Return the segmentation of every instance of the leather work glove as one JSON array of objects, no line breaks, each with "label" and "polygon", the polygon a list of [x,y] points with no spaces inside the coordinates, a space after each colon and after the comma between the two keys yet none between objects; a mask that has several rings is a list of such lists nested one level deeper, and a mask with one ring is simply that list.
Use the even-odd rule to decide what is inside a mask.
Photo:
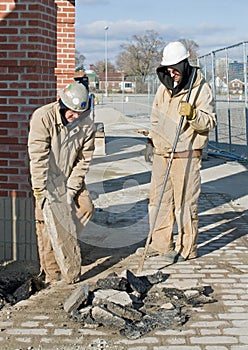
[{"label": "leather work glove", "polygon": [[70,206],[73,202],[75,197],[75,190],[71,189],[72,188],[67,188],[67,202]]},{"label": "leather work glove", "polygon": [[186,116],[188,120],[192,120],[195,119],[196,115],[196,110],[192,107],[190,103],[183,101],[180,104],[180,108],[179,112],[181,116]]},{"label": "leather work glove", "polygon": [[43,209],[45,201],[47,197],[47,190],[45,189],[41,190],[37,189],[34,189],[33,192],[34,195],[36,200],[36,205],[38,208],[39,209]]},{"label": "leather work glove", "polygon": [[153,150],[154,146],[152,140],[153,139],[147,138],[147,140],[145,152],[145,161],[148,162],[152,163],[153,155]]}]

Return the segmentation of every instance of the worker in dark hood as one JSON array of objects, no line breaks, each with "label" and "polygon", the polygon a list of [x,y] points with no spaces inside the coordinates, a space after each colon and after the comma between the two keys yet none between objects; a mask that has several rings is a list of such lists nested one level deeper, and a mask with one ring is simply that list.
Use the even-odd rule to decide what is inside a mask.
[{"label": "worker in dark hood", "polygon": [[[154,224],[154,218],[161,194],[162,187],[180,120],[182,115],[184,117],[166,185],[148,250],[148,254],[162,254],[167,262],[174,263],[197,257],[198,217],[198,200],[200,193],[200,171],[202,159],[202,151],[207,144],[209,131],[215,127],[216,123],[211,88],[205,80],[199,68],[193,67],[188,63],[189,52],[181,42],[171,42],[164,48],[161,65],[157,69],[157,74],[161,82],[156,93],[151,114],[151,125],[148,137],[153,145],[153,162],[150,192],[149,213],[150,225]],[[189,87],[192,80],[194,69],[197,69],[190,94],[190,98],[186,101],[189,91]],[[174,241],[173,232],[175,221],[177,225],[177,237]]]}]

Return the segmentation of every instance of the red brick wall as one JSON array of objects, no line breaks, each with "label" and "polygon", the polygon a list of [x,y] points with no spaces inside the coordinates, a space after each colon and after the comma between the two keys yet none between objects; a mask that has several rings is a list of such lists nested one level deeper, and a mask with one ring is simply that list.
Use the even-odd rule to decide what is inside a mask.
[{"label": "red brick wall", "polygon": [[27,142],[29,118],[33,110],[40,106],[56,99],[57,89],[73,78],[75,63],[75,33],[74,29],[75,11],[75,1],[33,0],[2,0],[0,4],[0,196],[10,196],[15,190],[18,197],[30,197],[29,166],[27,150]]},{"label": "red brick wall", "polygon": [[54,0],[58,7],[57,18],[57,66],[55,70],[55,74],[57,75],[57,85],[58,89],[72,81],[75,73],[75,9],[75,1],[64,1]]}]

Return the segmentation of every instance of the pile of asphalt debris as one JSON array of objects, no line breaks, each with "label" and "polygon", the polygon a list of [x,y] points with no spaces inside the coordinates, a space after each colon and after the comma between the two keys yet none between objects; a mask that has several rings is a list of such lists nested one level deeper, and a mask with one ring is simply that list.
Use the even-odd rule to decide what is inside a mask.
[{"label": "pile of asphalt debris", "polygon": [[0,310],[7,306],[11,306],[19,302],[19,301],[28,299],[31,295],[33,295],[44,288],[44,283],[40,282],[37,278],[29,278],[28,280],[20,284],[12,285],[13,286],[7,288],[5,287],[0,287]]},{"label": "pile of asphalt debris", "polygon": [[36,262],[32,262],[15,261],[5,265],[4,264],[0,265],[0,310],[6,307],[11,306],[19,302],[19,301],[28,299],[32,295],[33,295],[44,288],[44,283],[38,276],[39,270],[39,266]]},{"label": "pile of asphalt debris", "polygon": [[127,269],[120,276],[115,273],[111,273],[107,277],[100,279],[91,287],[87,284],[82,284],[74,290],[64,302],[64,310],[68,313],[68,317],[81,324],[84,328],[95,328],[103,326],[118,331],[121,335],[125,336],[129,339],[137,339],[153,330],[157,328],[164,329],[174,329],[179,327],[186,323],[190,316],[190,310],[194,307],[201,307],[203,304],[217,302],[210,294],[214,292],[210,286],[202,286],[184,290],[175,288],[169,288],[163,287],[168,276],[159,271],[153,273],[149,275],[137,276]]}]

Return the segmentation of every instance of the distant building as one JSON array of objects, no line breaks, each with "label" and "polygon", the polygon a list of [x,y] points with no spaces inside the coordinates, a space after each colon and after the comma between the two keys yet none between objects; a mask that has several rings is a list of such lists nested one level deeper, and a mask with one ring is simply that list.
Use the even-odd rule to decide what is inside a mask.
[{"label": "distant building", "polygon": [[133,93],[135,92],[135,88],[136,86],[135,82],[127,81],[121,81],[123,82],[119,83],[119,88],[121,92]]},{"label": "distant building", "polygon": [[[215,85],[216,93],[219,94],[224,94],[228,93],[228,86],[221,78],[217,76],[215,79]],[[209,83],[212,88],[213,88],[213,80],[210,80]]]},{"label": "distant building", "polygon": [[[135,82],[128,80],[126,80],[127,77],[121,72],[108,72],[107,77],[108,92],[109,91],[116,92],[123,92],[134,93],[135,91]],[[99,90],[101,91],[105,91],[106,87],[106,79],[105,72],[99,74]]]},{"label": "distant building", "polygon": [[99,78],[95,71],[94,65],[92,63],[90,66],[90,69],[85,71],[87,76],[89,80],[89,86],[90,90],[94,91],[99,90]]},{"label": "distant building", "polygon": [[87,84],[89,91],[95,91],[99,89],[99,80],[97,75],[95,71],[94,70],[94,65],[90,65],[90,69],[88,70],[82,70],[75,72],[74,79],[85,85]]},{"label": "distant building", "polygon": [[229,90],[230,94],[242,94],[244,91],[244,84],[241,80],[237,79],[233,79],[235,80],[230,81],[229,86]]},{"label": "distant building", "polygon": [[236,61],[229,63],[229,81],[237,79],[242,80],[244,76],[244,64],[240,62]]}]

